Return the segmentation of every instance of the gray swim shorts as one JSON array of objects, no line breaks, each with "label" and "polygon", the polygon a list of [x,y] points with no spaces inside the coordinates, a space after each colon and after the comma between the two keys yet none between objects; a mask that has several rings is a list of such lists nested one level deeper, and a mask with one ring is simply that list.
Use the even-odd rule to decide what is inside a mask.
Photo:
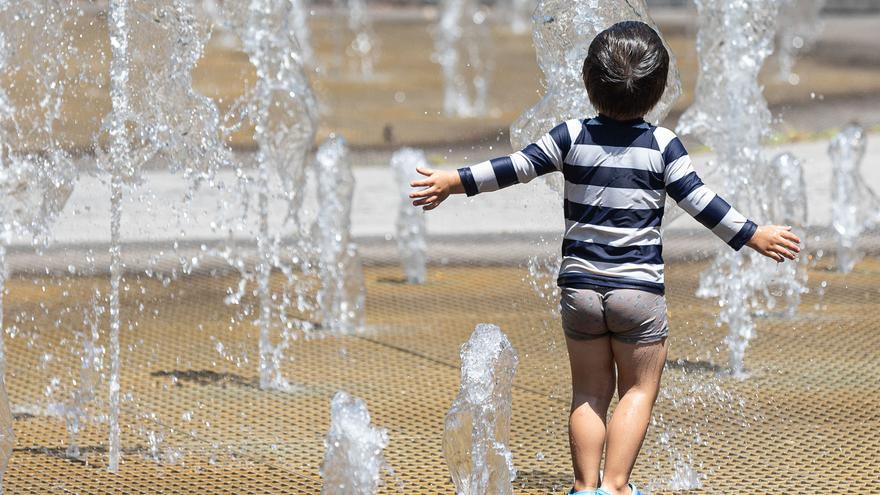
[{"label": "gray swim shorts", "polygon": [[592,286],[588,288],[573,288],[563,287],[561,291],[561,313],[563,329],[566,335],[575,340],[581,340],[599,338],[607,335],[626,343],[647,343],[659,341],[667,337],[668,331],[667,306],[664,295],[642,290],[613,288],[609,287]]}]

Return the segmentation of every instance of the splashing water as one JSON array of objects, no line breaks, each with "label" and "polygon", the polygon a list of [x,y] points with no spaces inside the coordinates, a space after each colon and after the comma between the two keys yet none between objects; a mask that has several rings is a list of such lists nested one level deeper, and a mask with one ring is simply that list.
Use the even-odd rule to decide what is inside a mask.
[{"label": "splashing water", "polygon": [[517,353],[498,325],[479,324],[461,350],[461,387],[446,417],[443,441],[443,451],[458,495],[474,495],[490,493],[504,495],[513,495],[512,482],[516,476],[509,444],[512,384],[518,361]]},{"label": "splashing water", "polygon": [[412,189],[410,185],[411,181],[422,178],[416,171],[417,167],[427,168],[428,164],[423,151],[411,148],[403,148],[393,154],[391,160],[391,166],[400,195],[400,200],[396,224],[397,234],[398,253],[403,263],[405,275],[408,283],[415,284],[420,284],[425,282],[427,278],[426,263],[426,233],[425,216],[422,209],[413,206],[409,194]]},{"label": "splashing water", "polygon": [[435,48],[434,59],[441,65],[444,78],[444,112],[447,116],[466,117],[484,116],[488,111],[488,91],[493,67],[491,58],[488,54],[490,41],[489,30],[486,25],[487,15],[476,0],[442,0],[440,7],[440,17],[435,32]]},{"label": "splashing water", "polygon": [[[644,0],[616,0],[600,4],[586,0],[569,1],[557,0],[540,0],[533,15],[533,37],[539,67],[544,75],[546,90],[544,96],[515,120],[510,129],[510,139],[513,149],[521,149],[538,139],[556,125],[569,119],[590,117],[595,113],[583,84],[582,67],[590,44],[597,34],[617,22],[628,20],[640,20],[660,31],[649,15]],[[557,250],[550,255],[532,255],[528,261],[529,284],[543,300],[558,302],[558,292],[554,284],[546,281],[555,279],[561,264],[561,253]],[[669,75],[663,96],[646,119],[657,123],[664,118],[682,92],[675,56],[668,47],[670,58]],[[547,184],[559,194],[561,203],[564,181],[562,174],[547,174]],[[561,243],[561,232],[557,238],[546,240],[541,243]],[[674,215],[667,211],[667,223]]]},{"label": "splashing water", "polygon": [[[770,163],[764,175],[764,182],[773,186],[775,192],[768,202],[768,217],[779,224],[792,226],[795,232],[804,232],[807,225],[807,192],[801,162],[791,153],[779,153]],[[795,316],[802,294],[807,292],[807,266],[808,260],[806,256],[800,256],[796,261],[778,264],[775,270],[765,272],[768,277],[764,292],[768,309],[772,311],[776,306],[776,297],[780,295],[785,305],[781,309],[784,316],[790,318]],[[803,240],[801,246],[802,253],[807,248]]]},{"label": "splashing water", "polygon": [[388,435],[385,429],[372,426],[370,416],[364,401],[339,390],[334,396],[331,403],[331,422],[329,431],[324,441],[325,453],[320,473],[324,481],[321,494],[330,495],[373,495],[381,484],[381,469],[390,470],[382,454],[383,449],[388,446]]},{"label": "splashing water", "polygon": [[793,71],[794,65],[799,54],[810,50],[823,29],[823,25],[820,19],[820,13],[827,0],[784,0],[780,2],[779,15],[786,22],[779,23],[776,42],[777,48],[779,71],[779,78],[793,85],[799,84],[800,79]]},{"label": "splashing water", "polygon": [[348,152],[344,139],[332,137],[319,148],[316,156],[317,186],[320,203],[315,226],[318,245],[321,288],[318,292],[318,306],[321,312],[322,327],[334,332],[350,333],[362,329],[365,291],[361,265],[356,247],[351,238],[351,212],[355,181],[347,156]]},{"label": "splashing water", "polygon": [[850,272],[861,256],[857,248],[858,239],[865,229],[880,221],[880,197],[868,187],[868,182],[862,177],[859,169],[866,150],[866,134],[863,128],[856,124],[848,124],[838,135],[834,137],[829,145],[828,152],[833,162],[832,175],[832,226],[837,237],[837,267],[839,271],[846,273]]},{"label": "splashing water", "polygon": [[[770,115],[757,76],[766,58],[772,51],[777,15],[778,2],[771,0],[749,0],[734,2],[723,0],[698,0],[699,29],[697,43],[700,66],[694,104],[682,115],[677,129],[679,133],[694,135],[718,154],[714,164],[724,177],[722,193],[730,203],[759,223],[767,219],[769,193],[758,173],[767,166],[761,150],[761,139],[768,134]],[[754,333],[753,308],[761,304],[756,298],[766,280],[765,273],[773,270],[771,263],[753,251],[738,252],[725,248],[701,277],[697,295],[701,297],[718,297],[720,310],[718,325],[728,324],[729,365],[733,376],[745,377],[743,361],[746,348]]]},{"label": "splashing water", "polygon": [[77,438],[83,422],[87,418],[86,411],[86,406],[95,399],[95,393],[103,366],[104,348],[99,344],[100,334],[100,319],[105,308],[99,304],[100,294],[96,293],[90,310],[84,312],[83,320],[87,326],[83,342],[83,347],[80,359],[80,369],[78,385],[73,394],[73,402],[66,416],[69,438],[67,450],[67,456],[71,458],[80,458],[80,452],[77,442]]},{"label": "splashing water", "polygon": [[[24,237],[39,249],[48,245],[51,226],[70,196],[77,175],[71,159],[59,146],[54,128],[61,114],[61,106],[66,87],[61,76],[61,70],[70,54],[71,41],[62,28],[63,20],[76,19],[77,13],[72,6],[64,3],[47,5],[43,2],[23,1],[12,4],[0,1],[0,22],[4,27],[0,37],[0,68],[5,76],[37,77],[42,83],[31,89],[25,99],[17,99],[4,88],[0,86],[0,221],[0,349],[0,493],[2,493],[2,478],[12,454],[14,443],[13,420],[5,382],[5,328],[3,318],[3,299],[9,274],[5,247],[16,237]],[[28,35],[35,25],[48,26],[38,41]],[[30,148],[47,150],[42,153],[26,151]],[[24,53],[28,60],[19,60]]]},{"label": "splashing water", "polygon": [[[128,2],[124,0],[110,1],[108,19],[111,51],[110,70],[110,92],[112,108],[95,140],[98,168],[110,176],[111,205],[110,276],[109,310],[110,412],[109,470],[118,471],[120,454],[119,437],[120,364],[119,333],[121,328],[119,293],[123,271],[120,234],[123,195],[127,189],[139,183],[143,166],[153,160],[161,160],[194,183],[212,178],[216,170],[228,163],[229,157],[218,133],[219,113],[212,101],[192,89],[192,71],[201,56],[208,33],[208,26],[196,18],[194,1],[189,0]],[[101,144],[103,135],[107,137],[108,145],[106,149]],[[166,104],[156,106],[157,99]]]},{"label": "splashing water", "polygon": [[530,255],[527,264],[527,273],[525,280],[540,299],[546,303],[554,315],[558,315],[561,291],[557,284],[556,279],[561,265],[561,256],[558,251],[559,239],[552,239],[548,240],[542,237],[539,241],[539,245],[543,248],[553,247],[553,254],[535,255]]}]

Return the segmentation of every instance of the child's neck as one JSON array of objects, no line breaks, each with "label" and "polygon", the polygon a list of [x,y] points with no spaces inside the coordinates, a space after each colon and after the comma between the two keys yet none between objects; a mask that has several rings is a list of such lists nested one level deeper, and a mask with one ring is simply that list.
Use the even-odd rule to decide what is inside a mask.
[{"label": "child's neck", "polygon": [[624,125],[630,125],[637,124],[645,122],[644,121],[643,117],[639,117],[632,119],[627,119],[623,120],[610,117],[599,112],[597,118],[604,123],[608,123]]}]

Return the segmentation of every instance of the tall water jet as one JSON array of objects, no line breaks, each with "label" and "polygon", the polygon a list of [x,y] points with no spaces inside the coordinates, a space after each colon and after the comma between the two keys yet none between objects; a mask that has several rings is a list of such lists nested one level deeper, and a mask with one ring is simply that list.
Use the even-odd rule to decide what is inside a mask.
[{"label": "tall water jet", "polygon": [[[582,77],[582,67],[590,44],[597,34],[615,23],[627,20],[637,20],[647,23],[659,33],[659,29],[649,15],[645,0],[615,0],[600,3],[594,0],[539,0],[533,16],[533,37],[538,65],[544,75],[545,93],[538,102],[518,117],[510,127],[510,139],[513,149],[521,149],[536,141],[556,125],[570,119],[580,119],[593,116],[596,112],[589,101]],[[554,282],[561,263],[561,253],[555,248],[551,255],[530,256],[528,282],[540,297],[555,306],[559,296]],[[681,94],[681,84],[675,56],[664,41],[670,56],[667,84],[663,96],[645,119],[656,123],[663,119]],[[548,174],[546,181],[562,198],[564,180],[561,174]],[[557,237],[541,241],[557,246],[561,243],[561,231]],[[667,222],[682,210],[676,208],[666,214]]]},{"label": "tall water jet", "polygon": [[128,46],[129,42],[128,9],[128,0],[110,0],[108,18],[112,52],[110,66],[111,85],[110,89],[112,109],[109,121],[110,146],[107,165],[111,176],[110,183],[110,278],[109,311],[110,328],[109,345],[110,374],[109,381],[109,459],[108,470],[112,472],[118,471],[120,460],[120,430],[119,426],[120,394],[120,305],[119,294],[122,272],[120,223],[122,211],[123,185],[126,178],[134,176],[135,172],[130,150],[127,123],[130,117],[129,96],[129,61]]},{"label": "tall water jet", "polygon": [[338,391],[334,396],[331,403],[331,421],[330,428],[324,442],[325,456],[319,472],[324,480],[322,495],[373,495],[378,489],[381,482],[381,473],[383,469],[390,470],[382,454],[383,449],[389,444],[387,430],[373,426],[365,402],[342,391]]},{"label": "tall water jet", "polygon": [[786,21],[779,23],[776,39],[777,53],[780,79],[794,85],[799,83],[800,79],[793,69],[798,55],[811,49],[822,30],[823,26],[820,18],[820,14],[827,0],[783,0],[780,4],[778,16]]},{"label": "tall water jet", "polygon": [[415,284],[420,284],[425,282],[427,278],[426,261],[426,229],[424,212],[419,208],[414,208],[409,194],[412,189],[410,185],[411,181],[419,179],[419,175],[416,171],[417,167],[427,168],[428,164],[423,151],[411,148],[402,148],[393,154],[391,160],[391,166],[400,196],[396,226],[398,253],[403,264],[405,276],[408,283]]},{"label": "tall water jet", "polygon": [[443,109],[446,116],[467,117],[484,116],[488,110],[488,93],[491,75],[493,68],[491,58],[488,54],[490,41],[489,30],[485,25],[487,17],[477,0],[442,0],[440,4],[440,17],[434,34],[435,40],[435,50],[433,58],[441,65],[444,81],[444,94]]},{"label": "tall water jet", "polygon": [[351,235],[351,212],[355,181],[348,159],[348,152],[344,139],[337,137],[332,137],[319,147],[316,157],[316,174],[319,203],[315,228],[318,245],[321,286],[318,292],[318,306],[322,328],[338,333],[350,333],[363,328],[365,290],[361,262]]},{"label": "tall water jet", "polygon": [[[253,172],[245,166],[238,166],[243,198],[248,197],[251,182],[256,185],[258,226],[256,235],[258,260],[252,271],[244,260],[236,258],[229,261],[242,271],[242,283],[237,294],[227,300],[239,301],[247,280],[255,279],[259,315],[255,323],[259,329],[260,383],[261,388],[288,389],[289,384],[281,373],[280,362],[287,336],[286,329],[279,344],[273,344],[273,322],[296,326],[302,322],[286,320],[284,308],[274,307],[270,284],[271,272],[276,269],[291,278],[295,276],[291,265],[305,258],[303,246],[309,235],[298,216],[303,197],[305,160],[314,140],[318,114],[317,105],[306,74],[303,52],[295,33],[296,15],[293,4],[287,0],[253,0],[249,2],[227,2],[210,10],[224,28],[238,35],[245,51],[256,70],[257,81],[233,106],[225,118],[227,132],[231,133],[246,123],[253,125],[257,151],[255,155],[256,171],[252,181],[246,178]],[[269,204],[276,177],[280,183],[283,198],[287,204],[285,227],[288,236],[294,239],[292,262],[286,261],[280,252],[283,236],[271,233]],[[283,305],[300,303],[301,298],[284,294]],[[245,210],[249,208],[250,200],[243,200]]]},{"label": "tall water jet", "polygon": [[[697,0],[699,23],[697,46],[700,66],[694,103],[681,117],[677,131],[682,134],[694,135],[716,152],[716,159],[712,165],[720,170],[723,177],[723,191],[729,202],[755,221],[761,222],[768,218],[767,203],[775,192],[768,191],[765,182],[759,179],[761,170],[767,166],[761,150],[761,140],[769,132],[770,114],[757,77],[765,59],[772,52],[778,4],[775,0],[748,0],[737,2],[722,0]],[[772,263],[751,250],[738,252],[725,248],[701,276],[697,294],[701,297],[717,297],[720,310],[718,325],[728,325],[729,369],[734,376],[745,377],[743,362],[745,351],[754,334],[753,309],[761,305],[757,298],[766,280],[765,274],[773,269]]]},{"label": "tall water jet", "polygon": [[313,66],[315,63],[313,50],[311,40],[311,30],[309,24],[309,19],[311,15],[311,0],[290,0],[292,5],[291,9],[292,15],[292,28],[296,37],[301,50],[303,63],[307,66]]},{"label": "tall water jet", "polygon": [[850,272],[861,257],[857,247],[858,239],[865,229],[880,220],[880,197],[868,186],[868,182],[862,177],[859,169],[866,150],[866,134],[863,128],[856,124],[849,124],[829,143],[828,153],[832,160],[832,226],[837,238],[837,270],[846,273]]},{"label": "tall water jet", "polygon": [[358,62],[360,75],[367,80],[374,77],[374,68],[377,57],[378,40],[373,30],[372,21],[365,0],[348,0],[348,27],[354,38],[349,46],[349,50]]},{"label": "tall water jet", "polygon": [[[193,185],[212,179],[216,170],[229,163],[228,151],[219,136],[219,113],[212,101],[192,89],[192,70],[201,56],[209,32],[206,24],[197,20],[194,1],[186,0],[129,2],[125,0],[112,0],[109,5],[108,19],[111,51],[110,68],[110,92],[112,108],[95,140],[98,168],[109,175],[111,211],[110,227],[109,358],[110,365],[109,388],[109,470],[116,472],[120,463],[119,426],[120,394],[120,336],[121,322],[119,292],[124,268],[121,255],[121,221],[123,197],[127,186],[137,184],[144,165],[154,160],[167,164],[172,171],[181,172]],[[106,135],[107,149],[101,144]]]},{"label": "tall water jet", "polygon": [[[768,200],[768,218],[783,225],[789,225],[796,231],[803,232],[807,225],[807,191],[801,162],[792,153],[780,153],[771,160],[763,179],[776,192]],[[807,291],[807,256],[800,256],[796,261],[783,263],[773,271],[768,271],[769,278],[765,291],[768,309],[772,311],[777,307],[776,297],[781,297],[784,303],[781,313],[787,317],[794,317],[800,303],[801,295]],[[805,251],[806,247],[802,242],[801,249]]]},{"label": "tall water jet", "polygon": [[461,350],[461,383],[459,392],[446,416],[443,441],[443,452],[455,486],[457,495],[475,495],[486,494],[513,495],[512,482],[516,476],[509,444],[510,421],[512,397],[512,384],[518,361],[517,353],[498,325],[479,324]]}]

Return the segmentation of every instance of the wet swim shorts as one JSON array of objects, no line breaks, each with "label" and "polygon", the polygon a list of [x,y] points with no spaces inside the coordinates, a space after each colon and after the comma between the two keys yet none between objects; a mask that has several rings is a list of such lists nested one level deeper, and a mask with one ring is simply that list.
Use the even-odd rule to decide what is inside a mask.
[{"label": "wet swim shorts", "polygon": [[577,340],[600,338],[607,335],[626,343],[647,343],[659,341],[668,336],[668,325],[666,301],[664,295],[642,290],[591,286],[587,288],[577,288],[563,287],[561,297],[561,312],[563,329],[568,337]]}]

